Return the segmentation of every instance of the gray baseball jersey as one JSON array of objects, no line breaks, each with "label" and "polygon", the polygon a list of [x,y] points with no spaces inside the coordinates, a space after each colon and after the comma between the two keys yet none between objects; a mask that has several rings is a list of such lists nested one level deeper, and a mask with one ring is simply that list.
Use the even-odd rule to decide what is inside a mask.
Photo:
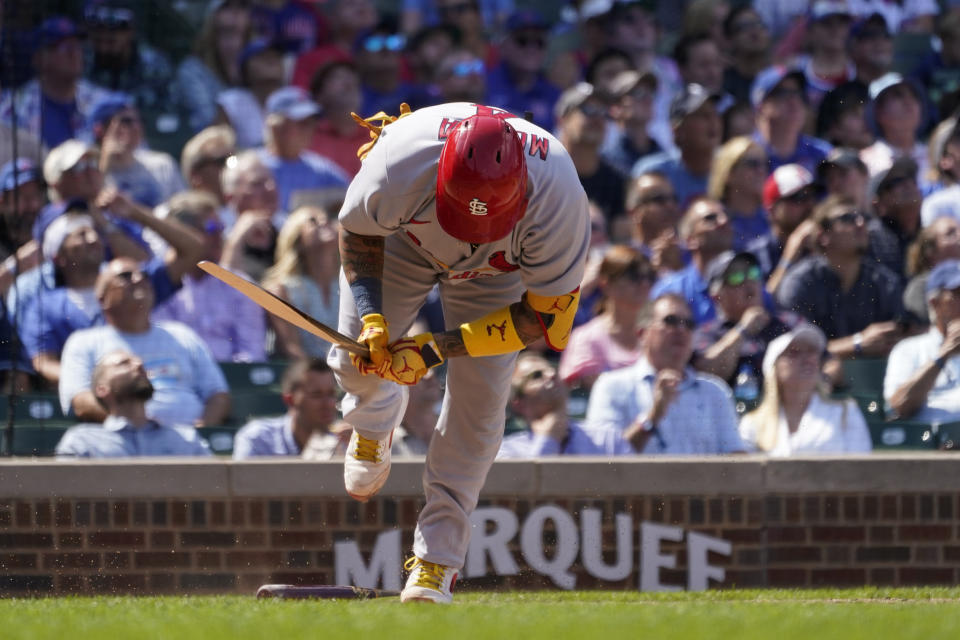
[{"label": "gray baseball jersey", "polygon": [[541,128],[520,118],[511,117],[507,121],[517,130],[526,153],[529,202],[524,216],[509,235],[493,243],[474,245],[458,240],[445,233],[437,222],[435,203],[438,159],[446,137],[457,122],[478,113],[478,106],[467,103],[452,103],[421,109],[386,127],[349,187],[339,217],[345,230],[361,235],[386,236],[398,232],[419,253],[444,272],[440,277],[451,282],[491,277],[517,271],[526,288],[540,295],[557,295],[569,292],[579,286],[589,242],[589,222],[587,214],[587,198],[568,153],[556,138]]},{"label": "gray baseball jersey", "polygon": [[[421,109],[385,127],[349,188],[339,217],[344,229],[359,235],[385,236],[383,283],[383,315],[388,321],[391,341],[405,335],[431,289],[438,284],[446,328],[453,328],[520,300],[525,289],[546,296],[565,294],[580,286],[590,234],[587,200],[569,155],[556,138],[535,125],[514,117],[508,119],[520,137],[526,154],[529,202],[525,214],[510,234],[496,242],[478,245],[462,242],[445,233],[436,219],[435,200],[438,161],[445,139],[456,122],[489,108],[465,103],[455,103]],[[510,380],[517,354],[513,353],[495,356],[449,358],[447,365],[447,384],[441,414],[427,454],[424,484],[426,503],[420,515],[414,541],[414,553],[422,559],[457,568],[463,565],[470,534],[469,518],[502,439]],[[342,349],[332,348],[328,359],[346,393],[341,404],[344,419],[366,438],[382,439],[400,424],[406,405],[408,389],[372,375],[361,376]],[[339,330],[346,335],[357,336],[363,327],[348,285],[341,273]]]}]

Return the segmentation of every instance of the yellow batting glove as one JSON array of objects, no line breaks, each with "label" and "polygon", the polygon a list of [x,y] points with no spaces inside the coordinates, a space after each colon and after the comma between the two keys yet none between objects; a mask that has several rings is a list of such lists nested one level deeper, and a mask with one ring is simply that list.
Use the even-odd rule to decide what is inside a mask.
[{"label": "yellow batting glove", "polygon": [[376,375],[401,385],[416,385],[430,368],[440,365],[444,360],[436,344],[432,333],[424,333],[398,340],[390,345],[390,365]]},{"label": "yellow batting glove", "polygon": [[363,326],[361,333],[357,339],[358,342],[367,346],[369,350],[369,359],[354,355],[350,356],[352,362],[362,374],[378,373],[390,364],[388,323],[380,313],[373,313],[362,316]]}]

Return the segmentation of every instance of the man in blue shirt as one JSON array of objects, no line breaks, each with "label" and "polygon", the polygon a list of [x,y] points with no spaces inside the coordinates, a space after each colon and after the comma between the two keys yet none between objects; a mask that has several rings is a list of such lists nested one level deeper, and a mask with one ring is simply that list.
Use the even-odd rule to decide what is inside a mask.
[{"label": "man in blue shirt", "polygon": [[349,180],[344,171],[330,159],[307,150],[312,139],[319,108],[301,88],[291,86],[278,89],[267,98],[264,131],[265,146],[259,150],[260,160],[272,171],[277,187],[281,210],[285,215],[300,205],[311,204],[326,206],[342,200]]},{"label": "man in blue shirt", "polygon": [[130,352],[114,351],[101,358],[93,371],[91,391],[106,410],[107,416],[102,424],[83,424],[72,427],[64,434],[56,448],[56,456],[94,458],[148,456],[211,456],[209,448],[192,426],[166,424],[148,418],[146,414],[146,402],[152,397],[154,389],[148,377],[142,360]]},{"label": "man in blue shirt", "polygon": [[84,67],[82,33],[72,21],[61,15],[47,18],[36,30],[33,60],[38,76],[14,91],[5,91],[0,99],[0,120],[8,124],[12,123],[14,110],[16,112],[17,126],[43,142],[45,147],[51,149],[68,139],[77,137],[86,132],[86,119],[93,105],[108,96],[111,92],[83,79]]},{"label": "man in blue shirt", "polygon": [[784,164],[800,164],[813,174],[832,148],[827,142],[802,134],[808,114],[805,77],[802,71],[778,65],[767,68],[758,74],[751,88],[751,100],[756,111],[756,130],[755,138],[765,149],[769,163],[768,174]]},{"label": "man in blue shirt", "polygon": [[717,107],[718,97],[699,84],[688,84],[671,104],[670,117],[677,149],[647,156],[637,161],[632,170],[634,178],[652,171],[666,175],[672,183],[681,207],[687,207],[694,198],[706,193],[714,153],[722,138],[722,123]]},{"label": "man in blue shirt", "polygon": [[642,355],[635,365],[601,374],[592,389],[587,415],[588,432],[604,450],[613,450],[618,454],[660,454],[697,455],[742,452],[745,448],[738,433],[735,409],[730,388],[717,377],[696,372],[687,365],[692,354],[693,331],[696,326],[687,303],[676,294],[665,294],[654,301],[650,320],[645,329]]},{"label": "man in blue shirt", "polygon": [[546,60],[547,32],[549,25],[536,11],[524,10],[510,16],[506,24],[508,35],[503,41],[500,51],[503,62],[488,72],[486,81],[487,89],[485,104],[494,105],[521,117],[528,111],[532,114],[534,123],[551,132],[554,128],[554,106],[561,92],[544,77],[543,70]]},{"label": "man in blue shirt", "polygon": [[556,367],[540,355],[527,355],[519,357],[511,383],[511,395],[510,406],[514,414],[525,421],[528,428],[504,437],[496,458],[531,458],[550,455],[591,454],[616,453],[612,451],[604,451],[592,441],[580,424],[568,418],[567,388],[559,378]]},{"label": "man in blue shirt", "polygon": [[687,210],[680,224],[680,236],[689,250],[691,259],[689,264],[681,270],[660,278],[651,291],[650,297],[654,299],[665,293],[676,293],[683,297],[690,306],[697,325],[715,318],[714,304],[708,292],[708,284],[704,277],[707,265],[716,257],[732,248],[733,230],[730,220],[720,203],[706,198],[696,199]]},{"label": "man in blue shirt", "polygon": [[298,360],[288,368],[282,379],[282,397],[289,410],[282,416],[258,418],[250,421],[239,430],[234,438],[233,459],[240,460],[260,456],[300,456],[309,445],[311,459],[330,459],[343,456],[351,431],[344,431],[345,438],[332,432],[331,428],[337,420],[338,388],[332,371],[324,359]]}]

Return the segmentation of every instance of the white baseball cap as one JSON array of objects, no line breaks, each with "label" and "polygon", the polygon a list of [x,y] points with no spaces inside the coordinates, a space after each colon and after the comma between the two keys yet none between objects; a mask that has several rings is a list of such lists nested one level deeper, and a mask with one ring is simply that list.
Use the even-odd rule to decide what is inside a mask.
[{"label": "white baseball cap", "polygon": [[827,340],[824,334],[817,326],[803,321],[790,331],[777,337],[768,344],[762,363],[762,371],[765,378],[772,380],[774,375],[774,367],[777,360],[794,342],[799,341],[811,343],[820,351],[825,350]]},{"label": "white baseball cap", "polygon": [[45,182],[49,185],[54,185],[58,183],[63,173],[71,169],[85,156],[96,151],[96,147],[77,139],[69,139],[50,151],[43,165],[43,175]]}]

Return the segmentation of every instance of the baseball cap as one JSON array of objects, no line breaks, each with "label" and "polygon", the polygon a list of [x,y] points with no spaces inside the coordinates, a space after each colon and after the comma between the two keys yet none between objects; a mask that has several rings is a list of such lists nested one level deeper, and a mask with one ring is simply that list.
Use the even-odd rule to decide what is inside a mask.
[{"label": "baseball cap", "polygon": [[72,21],[68,18],[64,16],[53,16],[43,21],[34,33],[34,44],[35,48],[42,48],[52,46],[57,44],[63,40],[73,37],[85,37],[85,32],[81,29]]},{"label": "baseball cap", "polygon": [[11,191],[17,187],[24,185],[31,182],[41,180],[42,174],[40,170],[33,162],[26,158],[19,158],[5,163],[0,170],[0,191],[4,192]]},{"label": "baseball cap", "polygon": [[580,106],[596,93],[594,86],[586,82],[579,82],[565,90],[561,95],[557,101],[554,108],[555,117],[558,119],[562,118]]},{"label": "baseball cap", "polygon": [[43,234],[42,253],[45,258],[52,259],[56,256],[66,237],[78,229],[87,227],[95,228],[93,219],[90,215],[83,213],[64,213],[51,222],[46,228]]},{"label": "baseball cap", "polygon": [[513,32],[528,29],[548,30],[550,26],[549,24],[538,11],[531,9],[517,10],[507,18],[505,25],[507,32]]},{"label": "baseball cap", "polygon": [[49,152],[43,166],[43,175],[45,182],[49,185],[54,185],[59,182],[61,175],[72,168],[85,156],[96,151],[95,147],[83,141],[75,139],[71,139],[62,143]]},{"label": "baseball cap", "polygon": [[254,57],[266,51],[276,49],[275,45],[271,40],[263,38],[258,38],[248,43],[243,49],[240,54],[238,62],[239,67],[242,68],[248,62],[250,58]]},{"label": "baseball cap", "polygon": [[837,167],[847,169],[856,169],[866,176],[869,172],[865,164],[860,158],[857,150],[851,148],[841,147],[834,147],[828,154],[819,164],[817,170],[817,181],[822,183],[825,181],[827,172],[832,168]]},{"label": "baseball cap", "polygon": [[321,109],[302,88],[294,86],[287,86],[276,90],[268,96],[266,103],[266,113],[270,115],[277,114],[293,120],[301,120],[318,115]]},{"label": "baseball cap", "polygon": [[619,98],[624,96],[634,90],[639,84],[645,84],[655,91],[658,86],[658,80],[655,74],[649,71],[641,72],[633,70],[619,72],[610,83],[610,90],[613,96]]},{"label": "baseball cap", "polygon": [[763,206],[768,210],[779,200],[793,195],[814,184],[814,179],[809,170],[798,164],[787,164],[779,167],[766,179],[763,189]]},{"label": "baseball cap", "polygon": [[93,106],[89,113],[88,120],[91,127],[108,124],[111,119],[118,113],[126,109],[135,107],[135,103],[131,97],[124,94],[113,94],[101,100]]},{"label": "baseball cap", "polygon": [[960,260],[951,259],[943,261],[933,268],[928,276],[925,289],[927,298],[931,297],[940,291],[960,288]]},{"label": "baseball cap", "polygon": [[700,84],[690,83],[685,86],[673,100],[670,107],[670,120],[673,125],[678,124],[689,115],[695,112],[699,109],[709,100],[716,102],[720,100],[720,96],[711,92]]},{"label": "baseball cap", "polygon": [[879,196],[891,189],[897,184],[906,179],[912,179],[916,180],[918,171],[918,166],[915,160],[907,156],[902,156],[895,159],[890,167],[875,174],[870,181],[870,193],[875,196]]},{"label": "baseball cap", "polygon": [[854,39],[858,39],[871,36],[882,35],[890,38],[891,34],[887,22],[883,15],[875,12],[868,16],[857,19],[850,28],[850,38]]},{"label": "baseball cap", "polygon": [[822,330],[812,324],[805,322],[801,322],[788,332],[777,337],[767,345],[762,364],[762,371],[765,378],[772,380],[774,375],[774,367],[777,360],[790,346],[799,341],[812,344],[821,352],[826,348],[826,338]]},{"label": "baseball cap", "polygon": [[816,0],[810,6],[808,14],[809,20],[814,22],[822,20],[828,17],[836,15],[852,17],[851,11],[845,0]]},{"label": "baseball cap", "polygon": [[751,87],[750,94],[751,102],[754,107],[758,107],[780,83],[789,77],[796,78],[800,84],[801,91],[805,89],[806,81],[803,73],[801,70],[783,65],[775,65],[765,69],[758,73]]},{"label": "baseball cap", "polygon": [[726,276],[731,267],[743,265],[747,267],[754,266],[759,267],[759,262],[756,256],[752,253],[744,251],[738,252],[730,250],[722,253],[709,262],[705,270],[705,278],[710,289],[713,290],[721,284]]},{"label": "baseball cap", "polygon": [[915,86],[906,79],[900,73],[894,72],[889,72],[870,83],[868,88],[870,99],[875,102],[878,100],[883,93],[892,88],[901,85],[907,85],[916,95],[917,91]]}]

